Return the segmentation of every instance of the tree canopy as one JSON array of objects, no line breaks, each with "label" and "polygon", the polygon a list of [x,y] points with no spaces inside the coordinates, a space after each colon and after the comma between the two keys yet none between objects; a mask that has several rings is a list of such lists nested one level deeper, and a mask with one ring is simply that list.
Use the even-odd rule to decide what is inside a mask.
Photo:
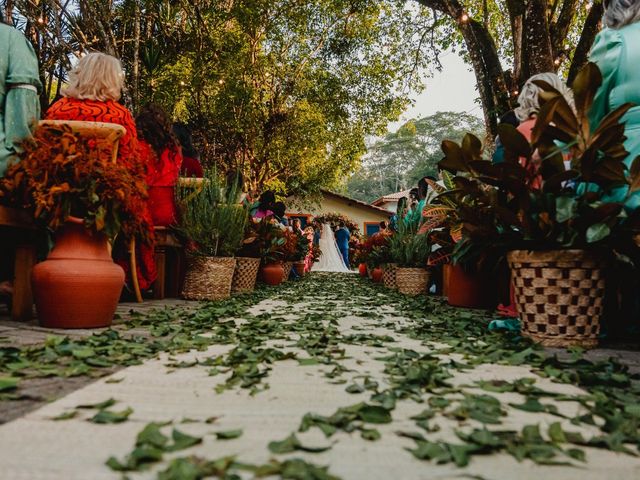
[{"label": "tree canopy", "polygon": [[370,202],[384,195],[408,189],[417,185],[418,180],[427,175],[437,177],[437,164],[442,158],[440,145],[443,139],[460,141],[468,131],[482,136],[484,132],[483,122],[477,117],[466,113],[454,112],[439,112],[431,116],[410,120],[396,130],[373,142],[369,147],[361,169],[348,180],[347,187],[348,194],[354,198]]},{"label": "tree canopy", "polygon": [[599,23],[603,14],[603,6],[600,0],[414,0],[431,11],[433,22],[424,35],[428,40],[425,46],[435,52],[450,48],[462,51],[474,70],[487,128],[491,134],[496,134],[499,116],[514,107],[520,86],[531,76],[538,73],[560,71],[568,74],[569,84],[587,60],[588,53],[599,29]]},{"label": "tree canopy", "polygon": [[55,97],[75,57],[91,50],[101,50],[122,58],[129,86],[126,101],[134,110],[150,100],[166,108],[175,120],[186,122],[192,127],[206,163],[228,170],[242,171],[253,191],[269,188],[288,193],[306,192],[332,186],[355,169],[364,150],[364,136],[379,133],[408,106],[408,94],[421,86],[420,73],[429,61],[428,57],[416,57],[423,27],[422,10],[401,0],[236,0],[127,0],[9,1],[2,1],[6,15],[35,43],[47,88],[43,104]]}]

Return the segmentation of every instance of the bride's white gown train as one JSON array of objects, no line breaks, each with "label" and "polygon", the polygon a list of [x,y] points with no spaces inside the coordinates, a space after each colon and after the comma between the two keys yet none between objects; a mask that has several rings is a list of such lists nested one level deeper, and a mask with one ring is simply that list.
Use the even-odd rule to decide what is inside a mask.
[{"label": "bride's white gown train", "polygon": [[319,246],[322,253],[319,259],[312,267],[311,271],[316,272],[325,272],[348,273],[352,272],[345,264],[344,260],[337,246],[333,230],[329,224],[323,224]]}]

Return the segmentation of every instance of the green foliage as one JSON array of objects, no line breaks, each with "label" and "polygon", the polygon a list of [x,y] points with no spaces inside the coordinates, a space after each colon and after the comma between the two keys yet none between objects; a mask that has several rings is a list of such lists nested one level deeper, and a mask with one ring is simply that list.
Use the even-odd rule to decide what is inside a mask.
[{"label": "green foliage", "polygon": [[193,242],[195,251],[199,255],[215,257],[234,256],[241,246],[244,238],[245,228],[249,214],[245,207],[236,202],[236,186],[232,185],[228,187],[221,182],[216,170],[208,170],[202,183],[192,183],[176,187],[177,201],[180,211],[180,220],[177,229]]},{"label": "green foliage", "polygon": [[440,141],[444,138],[460,141],[466,132],[472,132],[483,138],[484,127],[481,120],[476,116],[460,112],[439,112],[430,116],[408,121],[394,132],[390,132],[367,147],[367,153],[363,159],[363,167],[351,177],[347,184],[347,193],[353,198],[369,202],[387,194],[405,190],[415,186],[422,177],[429,175],[437,178],[437,165],[441,158]]},{"label": "green foliage", "polygon": [[[443,142],[445,157],[439,165],[452,172],[463,172],[454,181],[456,188],[453,193],[467,199],[456,207],[456,215],[464,226],[464,239],[455,246],[457,258],[474,258],[521,248],[536,249],[588,248],[612,244],[617,234],[624,234],[622,229],[626,215],[623,209],[624,199],[613,199],[607,195],[615,188],[625,187],[629,193],[633,190],[634,179],[629,177],[624,161],[628,154],[624,147],[624,127],[619,121],[631,106],[624,105],[613,111],[598,125],[589,125],[588,112],[602,80],[598,67],[589,63],[575,79],[576,113],[561,95],[542,81],[541,107],[530,144],[522,134],[509,125],[501,126],[500,135],[505,147],[505,163],[495,165],[483,158],[482,142],[472,135],[466,135],[461,145],[448,141]],[[570,158],[570,167],[565,167],[565,158]]]}]

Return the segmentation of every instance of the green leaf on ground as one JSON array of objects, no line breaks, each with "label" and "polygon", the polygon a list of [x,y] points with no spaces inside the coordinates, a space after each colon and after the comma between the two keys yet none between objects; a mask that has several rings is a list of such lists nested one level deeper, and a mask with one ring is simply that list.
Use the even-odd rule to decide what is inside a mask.
[{"label": "green leaf on ground", "polygon": [[243,430],[241,429],[234,429],[236,430],[231,430],[215,432],[217,439],[222,440],[229,440],[238,438],[243,435]]},{"label": "green leaf on ground", "polygon": [[122,411],[117,412],[105,410],[101,410],[88,421],[98,424],[113,424],[125,422],[133,412],[132,408],[128,408]]}]

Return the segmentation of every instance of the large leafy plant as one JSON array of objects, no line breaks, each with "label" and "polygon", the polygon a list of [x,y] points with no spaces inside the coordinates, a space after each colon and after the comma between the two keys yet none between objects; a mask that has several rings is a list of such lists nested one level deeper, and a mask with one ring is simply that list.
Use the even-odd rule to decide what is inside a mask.
[{"label": "large leafy plant", "polygon": [[94,232],[103,233],[112,239],[121,232],[128,238],[148,239],[149,226],[146,214],[146,186],[143,172],[136,172],[120,164],[112,162],[111,148],[92,139],[76,136],[68,126],[42,126],[37,129],[33,139],[25,143],[20,161],[10,166],[4,178],[0,179],[0,197],[2,203],[31,211],[36,221],[54,231],[64,224],[70,216],[83,219],[85,227]]},{"label": "large leafy plant", "polygon": [[214,169],[206,173],[204,180],[195,186],[190,184],[177,187],[176,192],[181,215],[177,229],[191,241],[192,253],[199,255],[213,257],[223,257],[234,256],[241,247],[248,217],[248,211],[244,206],[233,201],[236,195],[225,186]]},{"label": "large leafy plant", "polygon": [[429,235],[425,233],[419,233],[417,225],[405,224],[401,222],[399,231],[389,238],[389,250],[392,261],[400,267],[415,268],[423,268],[427,266],[428,260],[431,254],[431,245]]},{"label": "large leafy plant", "polygon": [[[639,187],[629,177],[624,161],[628,154],[624,147],[624,125],[619,122],[632,105],[626,104],[613,111],[597,125],[591,125],[588,116],[595,95],[602,82],[602,76],[595,64],[588,64],[574,81],[575,112],[561,94],[542,81],[541,108],[533,132],[531,144],[513,127],[504,124],[499,131],[505,150],[505,163],[495,165],[483,158],[482,144],[475,136],[467,135],[461,145],[445,141],[442,146],[446,156],[439,166],[460,174],[455,181],[462,194],[472,197],[476,203],[474,210],[458,209],[465,238],[456,248],[462,256],[472,250],[488,247],[506,249],[526,248],[533,249],[584,248],[602,245],[609,241],[625,218],[622,200],[609,196],[617,189],[623,188],[630,192]],[[637,171],[637,161],[631,171]]]}]

